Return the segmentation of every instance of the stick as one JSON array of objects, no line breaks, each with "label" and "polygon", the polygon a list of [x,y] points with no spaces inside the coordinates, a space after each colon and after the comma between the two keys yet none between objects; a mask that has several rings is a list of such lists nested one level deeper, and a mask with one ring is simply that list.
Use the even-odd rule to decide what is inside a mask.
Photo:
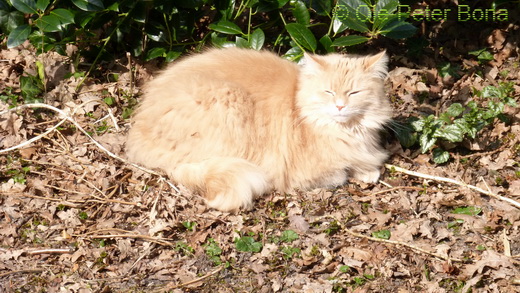
[{"label": "stick", "polygon": [[184,283],[176,285],[169,285],[164,288],[159,289],[156,291],[153,292],[164,292],[172,289],[176,289],[185,287],[192,284],[197,283],[206,279],[218,273],[223,270],[224,266],[220,266],[220,267],[213,271],[203,276]]},{"label": "stick", "polygon": [[38,250],[34,250],[25,252],[25,254],[30,255],[50,254],[69,254],[74,252],[74,250],[70,249],[42,249]]},{"label": "stick", "polygon": [[[436,258],[448,261],[463,262],[468,262],[468,260],[459,259],[457,258],[453,258],[423,249],[414,245],[399,241],[394,240],[390,240],[379,238],[364,235],[353,231],[345,227],[343,223],[335,217],[330,215],[326,215],[314,220],[319,221],[326,218],[330,218],[335,220],[341,228],[345,230],[345,231],[353,236],[366,239],[377,242],[381,242],[395,245],[404,246],[416,251],[436,257]],[[332,248],[334,249],[339,249],[342,247]]]},{"label": "stick", "polygon": [[468,262],[468,260],[465,260],[456,258],[452,258],[448,256],[442,255],[434,252],[428,251],[419,247],[403,242],[400,241],[390,240],[379,238],[368,236],[354,232],[346,228],[344,230],[348,233],[356,237],[361,238],[367,239],[373,241],[387,243],[395,245],[404,246],[420,252],[426,254],[428,254],[440,259],[448,261],[461,262]]},{"label": "stick", "polygon": [[20,270],[10,271],[5,273],[1,273],[0,276],[0,278],[10,275],[20,273],[40,273],[44,271],[44,269],[23,269],[25,270]]},{"label": "stick", "polygon": [[[56,125],[47,131],[46,130],[45,134],[49,133],[61,125],[64,121],[68,121],[75,125],[77,129],[78,129],[92,141],[96,146],[102,150],[108,155],[113,158],[120,161],[132,166],[133,167],[150,174],[158,176],[162,178],[164,177],[161,174],[128,161],[122,158],[111,152],[98,142],[76,121],[69,115],[62,110],[50,105],[42,103],[36,103],[32,104],[26,104],[4,111],[0,112],[0,115],[28,108],[43,108],[48,109],[57,113],[62,117],[62,120]],[[45,135],[41,135],[18,145],[9,148],[4,150],[0,150],[0,154],[6,152],[16,149],[20,148],[26,145],[42,138]],[[172,184],[168,184],[178,193],[180,193],[180,190]],[[90,101],[87,101],[74,109],[73,114],[77,111],[76,110]]]},{"label": "stick", "polygon": [[463,182],[448,178],[435,176],[412,171],[388,164],[385,164],[385,167],[390,170],[394,170],[412,176],[444,182],[451,183],[459,186],[466,187],[470,189],[481,193],[509,203],[520,209],[520,203],[514,200],[494,193],[490,191],[485,190],[476,186],[470,185]]}]

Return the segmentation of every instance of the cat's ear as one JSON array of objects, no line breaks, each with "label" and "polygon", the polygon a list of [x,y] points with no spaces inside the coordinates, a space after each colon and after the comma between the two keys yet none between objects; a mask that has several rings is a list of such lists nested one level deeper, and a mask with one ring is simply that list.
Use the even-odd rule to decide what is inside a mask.
[{"label": "cat's ear", "polygon": [[364,63],[365,69],[366,70],[371,72],[377,77],[383,79],[388,75],[388,67],[387,69],[389,59],[388,54],[387,56],[386,51],[382,51],[382,52],[372,56],[365,57]]},{"label": "cat's ear", "polygon": [[319,56],[311,54],[304,52],[304,56],[300,62],[301,63],[303,72],[308,75],[316,75],[323,71],[324,67],[323,61],[321,60]]}]

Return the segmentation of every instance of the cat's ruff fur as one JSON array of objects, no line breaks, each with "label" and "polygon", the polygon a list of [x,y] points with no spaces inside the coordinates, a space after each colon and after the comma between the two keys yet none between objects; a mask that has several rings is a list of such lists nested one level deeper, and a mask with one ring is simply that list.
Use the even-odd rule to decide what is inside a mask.
[{"label": "cat's ruff fur", "polygon": [[251,207],[254,197],[275,189],[284,192],[297,188],[333,187],[345,183],[348,173],[358,179],[370,182],[378,181],[380,167],[387,155],[378,144],[378,132],[391,117],[390,106],[384,94],[383,80],[387,73],[388,57],[383,53],[367,57],[332,54],[326,56],[306,55],[304,66],[283,59],[270,52],[230,48],[212,50],[177,61],[148,84],[144,98],[134,118],[135,122],[128,136],[127,153],[130,159],[145,166],[165,170],[173,180],[203,195],[212,208],[228,211]]}]

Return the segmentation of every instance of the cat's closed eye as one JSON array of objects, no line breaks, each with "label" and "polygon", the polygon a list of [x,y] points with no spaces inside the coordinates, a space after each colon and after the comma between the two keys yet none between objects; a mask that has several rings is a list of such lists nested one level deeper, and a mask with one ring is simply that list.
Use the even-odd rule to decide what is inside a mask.
[{"label": "cat's closed eye", "polygon": [[362,90],[358,90],[356,91],[351,91],[346,93],[347,96],[350,96],[358,94],[364,91]]},{"label": "cat's closed eye", "polygon": [[334,97],[335,95],[336,97],[336,93],[333,91],[329,90],[325,90],[325,94],[326,93]]}]

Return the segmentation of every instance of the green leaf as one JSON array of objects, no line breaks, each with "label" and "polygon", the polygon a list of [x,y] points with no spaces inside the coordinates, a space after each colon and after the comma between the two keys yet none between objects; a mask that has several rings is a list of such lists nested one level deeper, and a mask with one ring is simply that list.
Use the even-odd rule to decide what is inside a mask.
[{"label": "green leaf", "polygon": [[436,143],[437,139],[436,137],[431,137],[428,135],[424,133],[419,137],[419,143],[421,147],[421,152],[424,153],[425,153]]},{"label": "green leaf", "polygon": [[433,136],[435,137],[444,139],[451,142],[460,142],[463,140],[464,136],[464,132],[460,125],[454,124],[450,124],[452,125],[447,125],[444,127],[438,129],[434,132]]},{"label": "green leaf", "polygon": [[258,28],[254,30],[250,37],[250,47],[253,49],[257,50],[261,50],[265,41],[265,35],[263,31],[259,28]]},{"label": "green leaf", "polygon": [[383,239],[390,239],[391,235],[391,232],[388,230],[382,230],[378,231],[372,232],[372,237]]},{"label": "green leaf", "polygon": [[219,256],[222,254],[222,250],[213,238],[210,238],[209,237],[208,242],[205,246],[205,250],[207,255],[212,256]]},{"label": "green leaf", "polygon": [[61,23],[59,19],[53,15],[46,15],[36,20],[35,23],[38,28],[44,32],[57,32],[61,30]]},{"label": "green leaf", "polygon": [[299,0],[293,2],[295,6],[293,10],[292,9],[293,14],[296,19],[297,22],[301,24],[306,25],[310,24],[310,15],[308,10],[307,7],[303,1]]},{"label": "green leaf", "polygon": [[46,76],[45,75],[45,65],[39,60],[38,60],[34,63],[36,63],[37,71],[39,80],[41,81],[45,80]]},{"label": "green leaf", "polygon": [[463,113],[464,109],[464,107],[459,103],[453,103],[446,111],[447,114],[452,117],[456,117]]},{"label": "green leaf", "polygon": [[398,19],[389,22],[384,25],[381,29],[381,34],[387,37],[395,39],[399,39],[406,38],[410,37],[414,35],[417,29],[417,28],[409,23],[406,22]]},{"label": "green leaf", "polygon": [[451,76],[457,78],[461,76],[458,73],[458,66],[456,65],[452,65],[451,63],[447,62],[442,64],[438,67],[439,73],[440,76],[441,74],[441,77]]},{"label": "green leaf", "polygon": [[177,51],[170,51],[165,54],[165,61],[167,62],[171,62],[177,59],[182,53],[183,52]]},{"label": "green leaf", "polygon": [[242,48],[250,48],[250,46],[249,42],[245,39],[241,37],[237,36],[235,38],[235,43],[237,47]]},{"label": "green leaf", "polygon": [[320,38],[319,42],[323,47],[325,50],[325,51],[329,53],[334,52],[334,48],[332,46],[332,41],[329,35],[325,35],[321,38]]},{"label": "green leaf", "polygon": [[26,41],[31,31],[31,27],[29,25],[25,24],[20,26],[19,26],[13,30],[11,32],[8,37],[7,43],[7,47],[10,48],[16,47]]},{"label": "green leaf", "polygon": [[480,63],[483,63],[488,62],[494,60],[494,56],[485,48],[482,49],[469,52],[468,53],[468,54],[476,56]]},{"label": "green leaf", "polygon": [[12,11],[4,10],[0,10],[0,30],[5,33],[6,33],[10,32],[19,26],[23,25],[25,22],[24,18],[24,14],[22,12],[14,10]]},{"label": "green leaf", "polygon": [[66,25],[74,23],[74,14],[68,10],[59,8],[51,11],[50,14],[51,15],[57,18],[60,22],[62,27]]},{"label": "green leaf", "polygon": [[437,164],[442,164],[448,161],[450,157],[450,156],[449,152],[444,150],[440,148],[436,148],[434,149],[433,150],[433,161]]},{"label": "green leaf", "polygon": [[162,57],[165,55],[166,51],[166,49],[162,47],[156,47],[147,51],[147,53],[145,59],[147,61],[160,57]]},{"label": "green leaf", "polygon": [[29,14],[36,14],[38,13],[36,5],[36,2],[33,0],[11,0],[11,4],[19,11]]},{"label": "green leaf", "polygon": [[482,209],[478,207],[473,206],[469,206],[467,207],[463,207],[455,208],[452,212],[452,213],[457,214],[462,214],[466,215],[475,216],[481,213]]},{"label": "green leaf", "polygon": [[317,42],[312,32],[304,25],[297,23],[288,23],[285,27],[294,41],[304,48],[310,51],[315,52],[317,46]]},{"label": "green leaf", "polygon": [[293,61],[299,61],[303,56],[303,51],[298,47],[294,47],[290,49],[282,56],[286,59]]},{"label": "green leaf", "polygon": [[50,0],[37,0],[36,4],[36,8],[41,11],[45,11],[47,8],[50,2]]},{"label": "green leaf", "polygon": [[233,35],[238,34],[242,34],[240,27],[234,23],[226,20],[222,20],[217,23],[213,23],[209,25],[209,28],[213,30],[221,33]]},{"label": "green leaf", "polygon": [[414,145],[417,141],[417,136],[413,129],[411,125],[406,124],[402,124],[396,121],[391,121],[390,124],[390,128],[395,131],[396,136],[403,147],[408,148]]},{"label": "green leaf", "polygon": [[100,11],[105,9],[104,5],[102,1],[103,0],[72,0],[72,1],[76,6],[82,10],[87,11]]},{"label": "green leaf", "polygon": [[343,265],[339,267],[339,271],[343,273],[347,273],[351,271],[351,268],[347,265]]},{"label": "green leaf", "polygon": [[238,238],[235,243],[237,251],[248,252],[260,252],[262,248],[262,243],[255,241],[253,237],[248,236],[245,236]]},{"label": "green leaf", "polygon": [[292,258],[295,254],[297,255],[301,253],[301,249],[300,248],[287,246],[282,248],[281,251],[283,258],[287,260]]},{"label": "green leaf", "polygon": [[299,236],[295,231],[291,230],[287,230],[283,232],[280,238],[280,241],[289,243],[295,241],[293,240],[297,240],[299,237]]},{"label": "green leaf", "polygon": [[[373,29],[377,30],[390,21],[399,17],[397,14],[394,14],[400,2],[393,0],[378,0],[375,6],[374,13],[373,19],[374,17],[374,24]],[[400,19],[405,19],[404,17]]]},{"label": "green leaf", "polygon": [[340,0],[337,4],[334,10],[334,14],[337,19],[349,28],[361,32],[365,32],[369,31],[368,27],[365,22],[368,22],[371,18],[369,17],[370,11],[367,4],[360,0]]},{"label": "green leaf", "polygon": [[332,20],[333,22],[333,30],[334,34],[336,34],[340,33],[344,31],[349,28],[346,25],[338,19],[338,17],[334,16]]},{"label": "green leaf", "polygon": [[364,36],[352,35],[348,35],[350,36],[346,36],[338,38],[333,41],[332,46],[350,46],[360,44],[368,41],[370,38]]},{"label": "green leaf", "polygon": [[38,78],[34,76],[20,76],[20,86],[22,95],[24,98],[26,102],[30,102],[34,101],[39,94],[43,91],[43,86]]},{"label": "green leaf", "polygon": [[414,116],[411,122],[410,120],[410,125],[412,126],[415,131],[420,132],[423,130],[426,124],[426,119],[423,117],[419,119],[415,117]]}]

